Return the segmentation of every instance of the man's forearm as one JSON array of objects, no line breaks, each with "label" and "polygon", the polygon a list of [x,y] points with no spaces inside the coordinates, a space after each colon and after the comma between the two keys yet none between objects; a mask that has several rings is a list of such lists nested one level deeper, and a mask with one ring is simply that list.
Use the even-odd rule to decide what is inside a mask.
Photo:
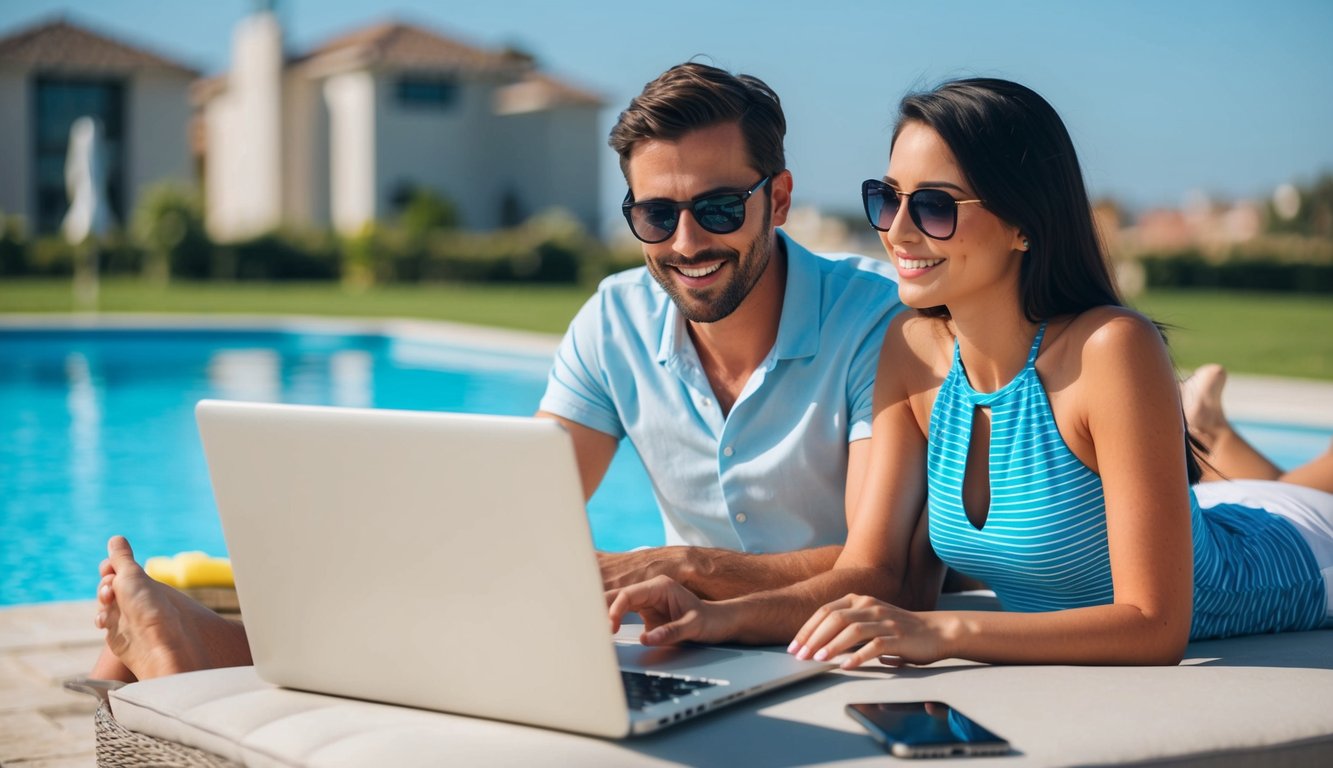
[{"label": "man's forearm", "polygon": [[762,554],[750,554],[721,549],[698,547],[688,548],[683,562],[674,578],[700,597],[711,600],[723,600],[760,591],[775,590],[803,581],[832,568],[842,550],[842,546],[827,546],[784,553]]}]

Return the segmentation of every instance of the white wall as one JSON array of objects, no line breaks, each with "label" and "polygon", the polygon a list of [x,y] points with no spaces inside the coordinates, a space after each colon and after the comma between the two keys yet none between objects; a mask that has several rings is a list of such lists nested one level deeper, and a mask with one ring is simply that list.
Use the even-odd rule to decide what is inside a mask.
[{"label": "white wall", "polygon": [[193,183],[189,137],[191,110],[188,93],[190,80],[187,76],[167,73],[139,74],[131,79],[126,90],[125,155],[126,212],[127,221],[120,223],[127,225],[147,188],[160,181],[169,181],[185,185]]},{"label": "white wall", "polygon": [[563,208],[577,218],[592,234],[598,234],[603,215],[599,192],[601,147],[604,139],[598,126],[598,109],[587,106],[568,106],[540,111],[496,117],[496,143],[506,149],[491,159],[502,186],[509,185],[516,191],[524,214],[529,216],[553,208]]},{"label": "white wall", "polygon": [[208,155],[207,188],[208,226],[215,239],[226,240],[248,237],[276,228],[282,220],[282,75],[283,59],[281,30],[273,13],[256,13],[241,20],[235,28],[230,71],[225,92],[209,103],[206,112]]},{"label": "white wall", "polygon": [[236,121],[236,111],[230,94],[224,92],[211,99],[204,107],[203,114],[206,149],[204,179],[205,225],[214,240],[225,241],[233,238],[238,228],[239,215],[234,202],[239,185],[243,183],[242,169],[232,156],[239,148],[229,138],[232,124]]},{"label": "white wall", "polygon": [[303,227],[323,227],[329,224],[328,201],[329,197],[328,174],[327,116],[323,104],[323,96],[319,85],[298,72],[286,75],[283,86],[282,138],[283,180],[282,208],[284,221]]},{"label": "white wall", "polygon": [[0,211],[8,215],[22,215],[31,228],[33,209],[32,171],[34,146],[31,132],[33,120],[31,94],[26,73],[2,71],[0,75],[0,138],[0,189]]},{"label": "white wall", "polygon": [[374,76],[367,72],[353,72],[333,76],[324,81],[323,91],[328,111],[330,215],[331,223],[338,232],[347,235],[356,234],[366,224],[375,220],[377,214],[376,153],[376,85]]},{"label": "white wall", "polygon": [[536,202],[542,207],[556,206],[564,208],[580,220],[591,234],[600,233],[600,223],[607,212],[603,211],[600,196],[600,161],[605,140],[599,125],[599,110],[593,107],[571,106],[548,111],[542,114],[545,123],[545,180],[547,184],[545,197]]},{"label": "white wall", "polygon": [[491,109],[494,87],[487,83],[467,82],[460,85],[457,99],[448,110],[402,105],[396,97],[398,76],[384,75],[378,78],[377,191],[381,216],[392,216],[391,196],[400,185],[408,184],[431,187],[447,196],[457,207],[464,226],[471,229],[488,229],[496,227],[499,221],[498,180],[487,160],[491,153],[488,148],[499,140],[493,131]]}]

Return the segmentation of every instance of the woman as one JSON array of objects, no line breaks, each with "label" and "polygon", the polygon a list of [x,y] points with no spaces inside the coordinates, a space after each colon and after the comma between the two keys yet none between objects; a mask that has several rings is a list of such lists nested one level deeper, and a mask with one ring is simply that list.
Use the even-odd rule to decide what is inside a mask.
[{"label": "woman", "polygon": [[[972,78],[903,100],[887,175],[862,185],[867,214],[899,272],[902,301],[919,311],[900,316],[887,333],[878,373],[871,464],[848,542],[835,570],[790,589],[719,603],[702,602],[663,579],[613,594],[613,624],[629,609],[645,616],[648,644],[688,639],[769,641],[803,611],[845,586],[880,598],[850,595],[822,606],[797,631],[789,649],[799,657],[826,660],[845,654],[844,668],[878,657],[892,664],[959,657],[991,662],[1177,664],[1189,639],[1316,628],[1328,621],[1333,602],[1324,577],[1333,577],[1333,497],[1275,482],[1235,503],[1201,510],[1191,486],[1202,473],[1189,449],[1173,367],[1157,326],[1122,306],[1099,245],[1073,144],[1055,111],[1031,89],[1002,80]],[[936,558],[994,588],[1005,612],[932,611],[941,568]]]}]

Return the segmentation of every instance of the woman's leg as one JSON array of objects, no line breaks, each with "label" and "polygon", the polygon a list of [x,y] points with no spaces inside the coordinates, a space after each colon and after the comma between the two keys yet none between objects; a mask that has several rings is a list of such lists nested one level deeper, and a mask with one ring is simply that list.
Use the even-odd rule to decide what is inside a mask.
[{"label": "woman's leg", "polygon": [[1283,472],[1235,431],[1223,412],[1221,395],[1226,381],[1226,371],[1220,365],[1210,364],[1199,367],[1181,386],[1182,403],[1191,434],[1204,446],[1204,480],[1237,479],[1277,480],[1333,493],[1333,443],[1326,451],[1309,462],[1288,472]]},{"label": "woman's leg", "polygon": [[1209,364],[1200,367],[1181,384],[1181,399],[1190,433],[1203,447],[1203,469],[1205,481],[1225,479],[1253,479],[1278,480],[1283,472],[1235,431],[1223,412],[1221,395],[1226,381],[1226,370],[1219,365]]},{"label": "woman's leg", "polygon": [[1322,455],[1303,465],[1281,475],[1280,479],[1286,482],[1320,490],[1333,495],[1333,441]]}]

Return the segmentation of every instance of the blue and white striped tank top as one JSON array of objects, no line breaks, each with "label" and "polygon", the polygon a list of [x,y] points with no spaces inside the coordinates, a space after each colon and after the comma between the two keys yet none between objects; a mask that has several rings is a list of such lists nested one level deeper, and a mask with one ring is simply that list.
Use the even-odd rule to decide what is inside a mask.
[{"label": "blue and white striped tank top", "polygon": [[[1047,326],[1040,325],[1022,372],[995,393],[978,393],[968,382],[956,342],[953,364],[941,386],[932,410],[928,446],[929,534],[936,553],[949,567],[985,582],[1009,611],[1047,611],[1112,603],[1114,599],[1101,478],[1073,455],[1060,434],[1034,364]],[[1192,639],[1316,628],[1326,615],[1323,579],[1306,544],[1290,522],[1262,510],[1230,505],[1201,510],[1190,492],[1195,575]],[[963,484],[975,408],[990,409],[990,508],[980,530],[968,519],[963,502]]]}]

